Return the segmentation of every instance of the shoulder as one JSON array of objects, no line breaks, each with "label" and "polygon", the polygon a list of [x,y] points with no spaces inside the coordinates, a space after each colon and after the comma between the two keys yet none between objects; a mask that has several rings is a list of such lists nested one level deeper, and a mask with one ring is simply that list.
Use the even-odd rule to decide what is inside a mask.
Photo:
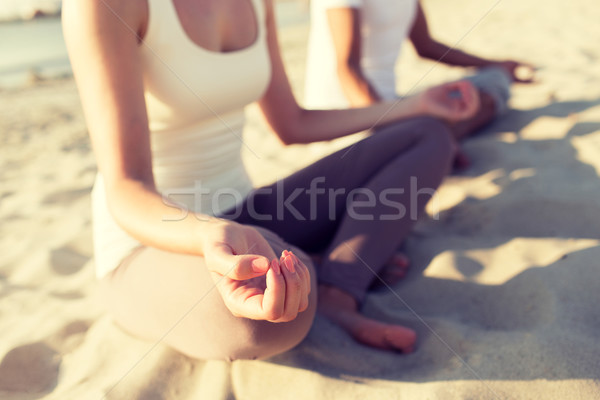
[{"label": "shoulder", "polygon": [[361,8],[365,0],[311,0],[311,4],[313,4],[318,7],[327,9],[328,8]]},{"label": "shoulder", "polygon": [[68,25],[79,25],[84,23],[91,27],[103,27],[108,28],[120,25],[125,27],[138,33],[142,33],[147,22],[148,14],[148,0],[129,0],[125,1],[119,0],[63,0],[62,13],[63,24]]},{"label": "shoulder", "polygon": [[113,13],[119,14],[120,16],[127,17],[135,15],[141,15],[148,7],[148,0],[129,0],[125,1],[119,0],[88,0],[84,1],[78,0],[62,0],[63,8],[70,10],[74,10],[78,12],[83,12],[95,14],[100,14],[106,11]]},{"label": "shoulder", "polygon": [[267,15],[274,15],[274,4],[273,0],[260,0],[258,1],[262,1],[264,9],[266,10]]}]

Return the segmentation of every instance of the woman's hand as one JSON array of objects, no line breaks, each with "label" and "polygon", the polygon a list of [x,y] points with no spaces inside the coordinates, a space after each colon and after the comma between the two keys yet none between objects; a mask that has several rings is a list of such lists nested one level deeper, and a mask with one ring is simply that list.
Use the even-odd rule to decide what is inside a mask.
[{"label": "woman's hand", "polygon": [[500,61],[494,62],[491,65],[499,67],[505,70],[511,78],[512,82],[521,83],[531,83],[535,82],[534,77],[534,73],[536,69],[533,65],[512,60],[508,60],[504,61]]},{"label": "woman's hand", "polygon": [[433,87],[417,95],[418,106],[424,114],[443,119],[451,122],[455,122],[467,119],[473,117],[478,110],[480,105],[477,90],[469,81],[464,80],[462,81],[448,83]]},{"label": "woman's hand", "polygon": [[218,221],[204,232],[205,239],[203,245],[206,264],[227,307],[234,316],[273,322],[287,322],[296,318],[298,313],[307,309],[310,290],[310,275],[307,267],[291,252],[283,251],[278,260],[271,247],[262,235],[254,228],[227,221]]}]

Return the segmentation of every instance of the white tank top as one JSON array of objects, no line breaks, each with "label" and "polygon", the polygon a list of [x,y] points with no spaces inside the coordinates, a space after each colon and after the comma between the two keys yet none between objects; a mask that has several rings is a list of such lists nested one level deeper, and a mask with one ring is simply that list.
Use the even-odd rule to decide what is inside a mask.
[{"label": "white tank top", "polygon": [[[257,37],[253,44],[243,49],[225,53],[210,51],[198,46],[188,37],[181,24],[172,0],[148,0],[149,18],[146,35],[139,49],[143,63],[143,77],[151,140],[153,171],[158,191],[194,211],[213,215],[232,207],[248,194],[252,186],[241,159],[242,133],[245,121],[244,107],[260,98],[268,86],[271,77],[270,62],[266,37],[265,10],[262,0],[238,0],[252,2],[258,29]],[[99,173],[92,193],[95,255],[97,277],[102,277],[118,266],[123,259],[141,244],[119,227],[108,211],[103,181]]]}]

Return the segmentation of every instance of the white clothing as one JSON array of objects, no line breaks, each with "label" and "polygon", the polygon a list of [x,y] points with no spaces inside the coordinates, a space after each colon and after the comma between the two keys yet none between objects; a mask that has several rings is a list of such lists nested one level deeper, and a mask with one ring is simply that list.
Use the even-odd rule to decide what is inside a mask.
[{"label": "white clothing", "polygon": [[417,7],[417,0],[311,0],[311,27],[308,48],[305,87],[305,107],[314,109],[348,108],[350,104],[344,94],[337,73],[336,54],[329,24],[327,18],[327,10],[334,8],[356,8],[360,9],[361,27],[361,69],[378,94],[384,99],[393,99],[397,97],[396,90],[395,65],[401,51],[402,44],[408,35],[415,19]]},{"label": "white clothing", "polygon": [[[143,62],[143,76],[151,139],[151,147],[154,177],[158,191],[171,199],[184,204],[189,210],[214,215],[231,207],[242,200],[253,188],[241,159],[242,132],[245,121],[244,107],[262,96],[270,81],[271,67],[266,38],[265,12],[262,0],[242,0],[252,2],[258,28],[257,39],[252,45],[237,51],[222,53],[205,50],[191,41],[181,25],[172,0],[149,0],[149,22],[144,42],[139,49]],[[94,248],[97,278],[101,278],[118,266],[124,258],[142,244],[120,228],[108,210],[103,179],[99,173],[92,193]]]}]

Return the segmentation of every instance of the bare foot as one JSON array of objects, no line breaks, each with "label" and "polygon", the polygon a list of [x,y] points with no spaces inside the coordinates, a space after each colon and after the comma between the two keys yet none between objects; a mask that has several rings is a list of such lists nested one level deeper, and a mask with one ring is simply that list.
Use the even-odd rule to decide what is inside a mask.
[{"label": "bare foot", "polygon": [[401,325],[384,323],[366,317],[359,313],[356,302],[353,297],[341,290],[331,286],[323,285],[319,285],[319,306],[318,310],[348,332],[355,340],[368,346],[386,350],[396,350],[405,353],[411,353],[414,349],[416,341],[416,333],[412,330]]}]

